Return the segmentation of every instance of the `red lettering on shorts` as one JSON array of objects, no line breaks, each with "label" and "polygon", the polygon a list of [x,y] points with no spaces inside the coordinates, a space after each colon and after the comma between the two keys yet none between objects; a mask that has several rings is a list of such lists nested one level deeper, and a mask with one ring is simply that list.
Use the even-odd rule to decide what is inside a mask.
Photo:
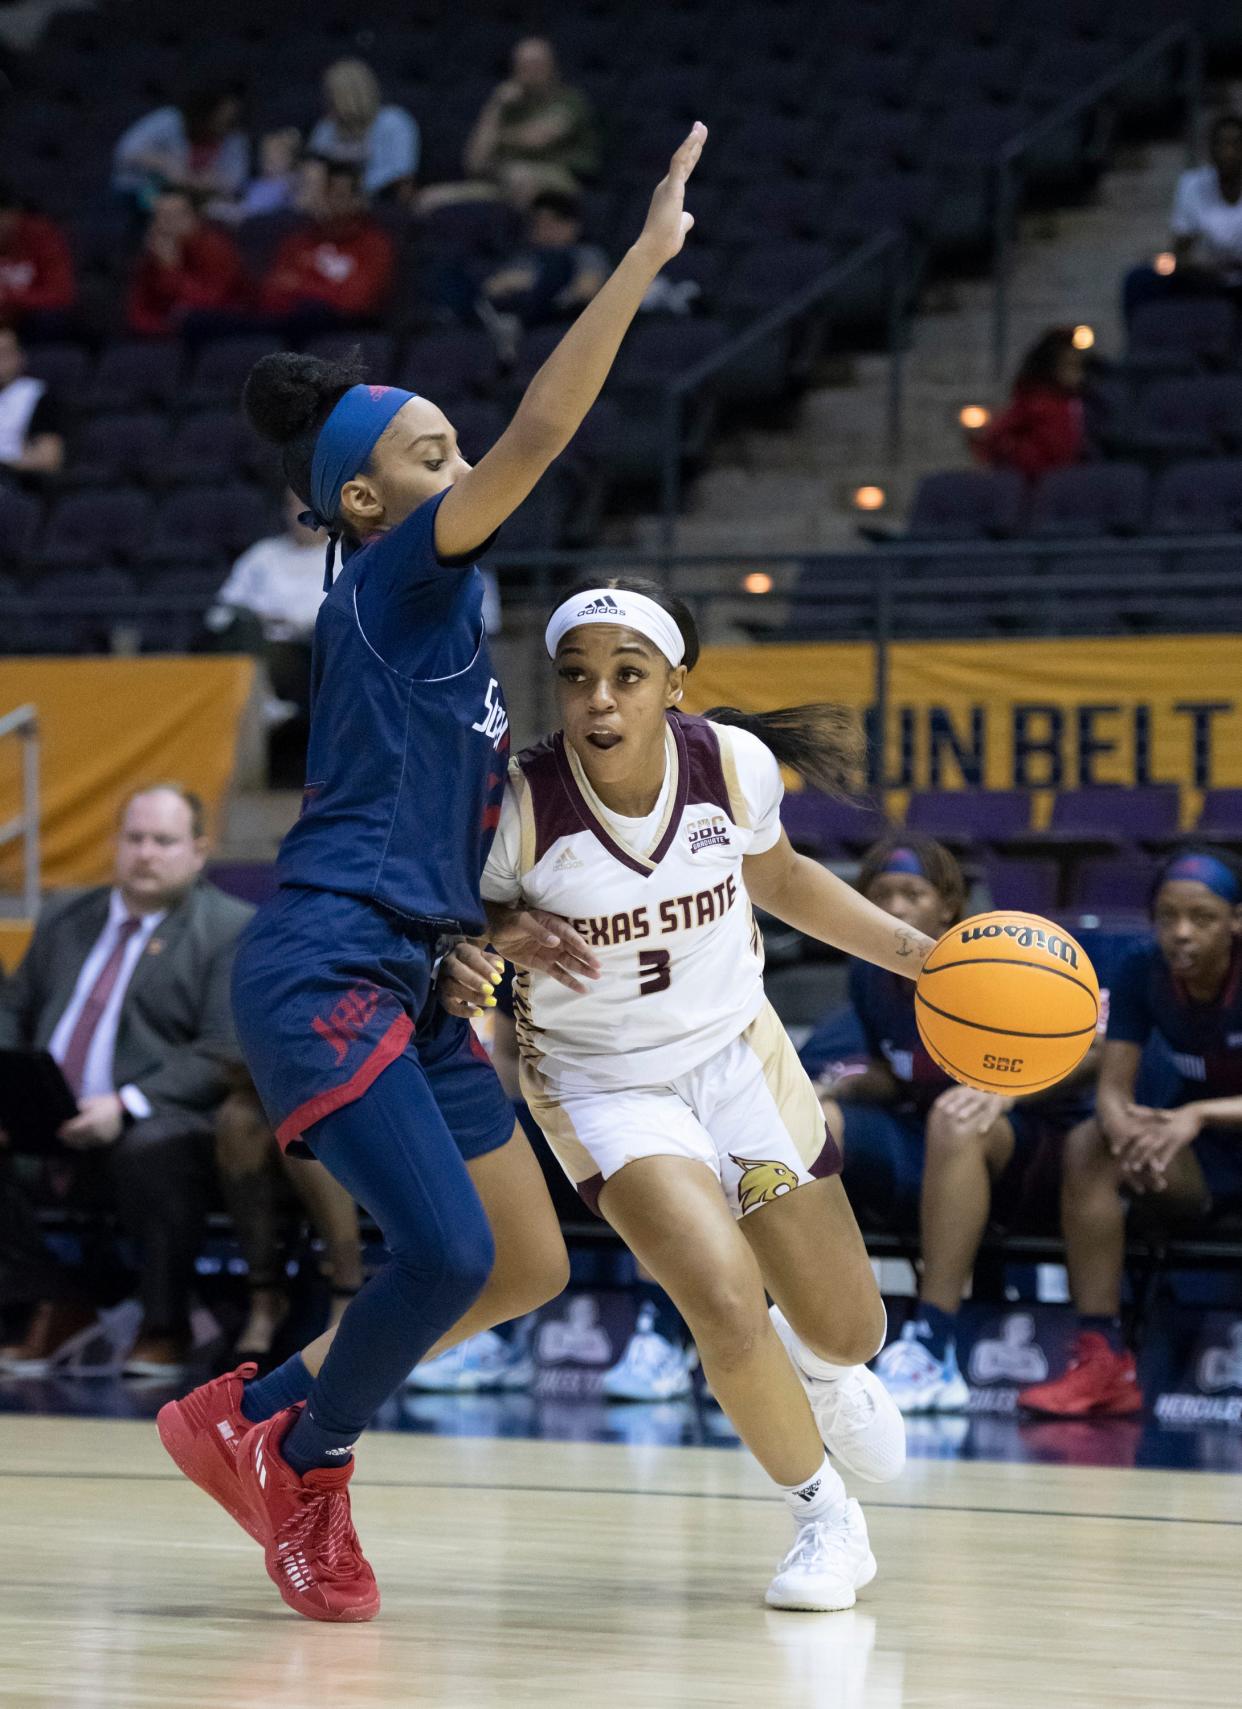
[{"label": "red lettering on shorts", "polygon": [[326,1017],[315,1015],[311,1021],[311,1029],[332,1048],[337,1066],[343,1062],[351,1044],[355,1041],[372,1018],[378,1005],[380,993],[376,986],[354,986],[342,997]]}]

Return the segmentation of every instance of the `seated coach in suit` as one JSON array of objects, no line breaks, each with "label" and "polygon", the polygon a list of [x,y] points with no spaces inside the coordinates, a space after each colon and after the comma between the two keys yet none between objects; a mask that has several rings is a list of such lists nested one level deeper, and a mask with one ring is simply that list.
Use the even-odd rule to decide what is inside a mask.
[{"label": "seated coach in suit", "polygon": [[[114,1211],[138,1248],[143,1325],[126,1373],[176,1376],[189,1350],[188,1298],[213,1176],[213,1140],[216,1110],[243,1072],[232,1026],[229,989],[235,943],[252,910],[201,878],[207,850],[201,801],[178,784],[158,784],[134,794],[121,809],[113,884],[48,900],[22,963],[0,995],[0,1046],[49,1049],[79,1101],[78,1113],[59,1130],[74,1189],[96,1206]],[[0,1268],[7,1294],[35,1304],[25,1343],[6,1360],[10,1369],[36,1369],[93,1316],[89,1303],[43,1243],[8,1156],[0,1151]],[[63,1181],[67,1172],[59,1158],[53,1166]]]}]

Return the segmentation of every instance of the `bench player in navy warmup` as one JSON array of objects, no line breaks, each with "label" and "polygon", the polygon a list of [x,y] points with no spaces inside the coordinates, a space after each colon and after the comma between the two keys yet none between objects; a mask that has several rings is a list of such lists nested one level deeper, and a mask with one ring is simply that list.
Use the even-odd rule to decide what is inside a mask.
[{"label": "bench player in navy warmup", "polygon": [[[234,1012],[249,1066],[282,1145],[304,1144],[377,1220],[391,1257],[350,1306],[336,1330],[260,1381],[245,1366],[163,1409],[159,1431],[176,1462],[264,1545],[267,1570],[289,1606],[312,1619],[367,1620],[379,1610],[379,1592],[352,1525],[347,1490],[354,1441],[419,1360],[559,1293],[568,1273],[563,1245],[538,1165],[468,1024],[437,1007],[432,979],[443,940],[486,929],[478,885],[499,813],[508,756],[508,720],[481,628],[482,581],[472,561],[570,440],[599,393],[622,339],[655,275],[681,248],[691,224],[683,194],[707,133],[696,123],[657,189],[639,239],[533,380],[509,427],[475,469],[462,460],[451,423],[427,398],[364,383],[351,367],[288,354],[262,358],[248,380],[244,403],[256,430],[283,448],[286,478],[329,534],[344,560],[317,619],[307,783],[302,815],[279,853],[281,888],[241,942],[234,977]],[[494,941],[513,960],[574,982],[595,971],[594,959],[572,929],[517,911]]]},{"label": "bench player in navy warmup", "polygon": [[[1073,1130],[1066,1142],[1061,1210],[1070,1284],[1080,1329],[1067,1371],[1021,1392],[1020,1405],[1053,1416],[1126,1415],[1143,1408],[1135,1362],[1122,1340],[1120,1315],[1127,1204],[1132,1198],[1160,1195],[1153,1208],[1172,1219],[1194,1219],[1242,1205],[1242,868],[1234,858],[1208,849],[1175,854],[1160,873],[1153,896],[1155,942],[1138,947],[1124,960],[1110,986],[1109,1016],[1093,1119]],[[1179,1080],[1167,1108],[1149,1108],[1135,1102],[1143,1049],[1157,1032],[1169,1049]]]}]

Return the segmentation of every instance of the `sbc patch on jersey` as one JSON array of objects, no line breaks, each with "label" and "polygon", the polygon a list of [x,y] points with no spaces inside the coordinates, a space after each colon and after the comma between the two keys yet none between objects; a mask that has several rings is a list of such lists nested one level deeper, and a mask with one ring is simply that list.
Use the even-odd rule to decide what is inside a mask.
[{"label": "sbc patch on jersey", "polygon": [[693,856],[712,846],[728,846],[730,841],[728,820],[721,814],[715,814],[707,818],[691,821],[687,824],[687,833],[690,852]]}]

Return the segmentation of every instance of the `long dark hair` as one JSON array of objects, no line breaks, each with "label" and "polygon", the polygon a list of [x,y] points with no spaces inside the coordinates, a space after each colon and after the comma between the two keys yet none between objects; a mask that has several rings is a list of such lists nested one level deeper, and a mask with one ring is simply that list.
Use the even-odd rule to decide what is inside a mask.
[{"label": "long dark hair", "polygon": [[856,882],[858,891],[865,896],[876,878],[880,875],[892,854],[899,849],[907,849],[917,857],[927,882],[935,889],[952,912],[953,923],[961,918],[966,898],[966,885],[961,867],[952,853],[940,843],[916,832],[895,831],[886,835],[868,848],[861,861]]},{"label": "long dark hair", "polygon": [[1035,388],[1062,388],[1058,377],[1058,367],[1061,357],[1066,351],[1074,349],[1074,328],[1066,326],[1052,328],[1041,335],[1025,353],[1014,380],[1013,389],[1015,393]]},{"label": "long dark hair", "polygon": [[244,385],[242,400],[245,413],[258,434],[280,449],[283,472],[288,485],[303,502],[310,504],[311,466],[318,432],[342,395],[367,377],[358,349],[341,359],[328,361],[311,355],[282,352],[265,355],[254,364]]},{"label": "long dark hair", "polygon": [[[704,716],[714,722],[748,731],[764,744],[780,764],[794,771],[808,785],[840,799],[854,795],[861,781],[865,754],[865,738],[862,721],[853,709],[834,703],[820,702],[756,713],[725,706],[712,708]],[[602,582],[591,578],[572,590],[568,597],[598,586],[641,594],[654,601],[674,619],[686,647],[682,663],[692,672],[702,649],[694,617],[687,603],[652,579],[639,576],[616,576]]]}]

